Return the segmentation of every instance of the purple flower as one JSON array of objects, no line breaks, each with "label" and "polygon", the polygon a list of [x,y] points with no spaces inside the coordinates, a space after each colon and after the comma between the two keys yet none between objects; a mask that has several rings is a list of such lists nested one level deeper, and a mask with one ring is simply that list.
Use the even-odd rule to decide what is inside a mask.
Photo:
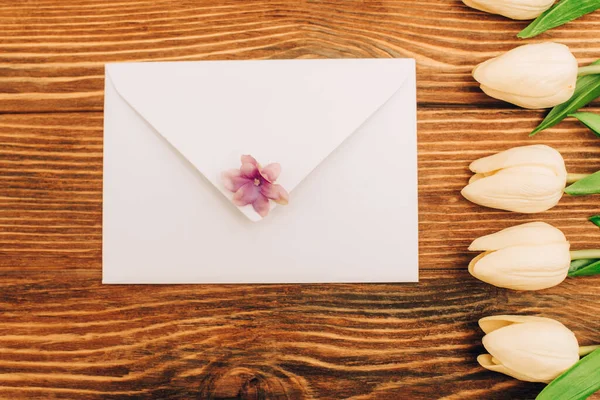
[{"label": "purple flower", "polygon": [[274,183],[278,177],[281,171],[281,166],[277,163],[273,163],[269,164],[263,168],[251,155],[243,155],[241,158],[241,168],[222,172],[222,180],[225,187],[229,190],[234,193],[233,200],[234,204],[241,207],[246,205],[251,204],[256,212],[262,217],[267,216],[270,210],[269,200],[284,205],[288,204],[289,195],[285,189],[280,185]]}]

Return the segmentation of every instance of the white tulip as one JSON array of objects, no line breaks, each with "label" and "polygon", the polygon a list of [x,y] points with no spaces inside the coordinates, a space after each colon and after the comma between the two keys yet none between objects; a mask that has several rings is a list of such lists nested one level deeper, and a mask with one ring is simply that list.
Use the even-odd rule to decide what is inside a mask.
[{"label": "white tulip", "polygon": [[498,14],[516,20],[527,20],[534,19],[554,5],[555,0],[463,0],[464,4],[475,9],[487,12],[494,14]]},{"label": "white tulip", "polygon": [[468,270],[474,277],[495,286],[517,290],[539,290],[549,288],[560,284],[567,276],[571,262],[570,245],[560,230],[548,224],[541,222],[533,222],[511,227],[490,235],[475,239],[468,249],[472,251],[485,251],[473,259],[469,265]]},{"label": "white tulip", "polygon": [[579,347],[578,342],[574,334],[560,322],[547,318],[527,316],[494,316],[481,319],[478,324],[486,334],[482,341],[485,348],[489,353],[481,355],[477,358],[480,365],[486,369],[502,373],[523,381],[536,382],[549,382],[564,372],[579,361]]},{"label": "white tulip", "polygon": [[461,191],[462,195],[471,202],[484,206],[498,209],[526,213],[533,213],[545,211],[555,206],[562,197],[567,181],[567,173],[563,158],[559,152],[552,148],[544,145],[533,145],[513,148],[475,161],[468,167],[476,174],[471,177],[468,185]]},{"label": "white tulip", "polygon": [[568,47],[557,43],[547,42],[547,43],[523,45],[512,50],[502,55],[484,62],[476,67],[473,71],[473,76],[480,84],[482,90],[489,96],[512,103],[521,107],[533,109],[548,108],[564,103],[573,96],[578,74],[578,63]]}]

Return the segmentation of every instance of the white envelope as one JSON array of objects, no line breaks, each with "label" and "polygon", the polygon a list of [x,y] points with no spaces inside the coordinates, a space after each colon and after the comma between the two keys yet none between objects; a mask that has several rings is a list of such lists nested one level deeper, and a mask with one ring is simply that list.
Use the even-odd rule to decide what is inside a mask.
[{"label": "white envelope", "polygon": [[[107,64],[106,71],[104,136],[103,283],[272,283],[335,282],[413,282],[418,280],[418,230],[415,63],[410,59],[347,59],[335,60],[214,61],[133,63]],[[240,167],[240,155],[252,154],[262,165],[277,161],[283,167],[278,182],[290,193],[289,205],[273,207],[264,220],[249,206],[239,208],[231,202],[232,194],[225,189],[219,177],[223,171]]]}]

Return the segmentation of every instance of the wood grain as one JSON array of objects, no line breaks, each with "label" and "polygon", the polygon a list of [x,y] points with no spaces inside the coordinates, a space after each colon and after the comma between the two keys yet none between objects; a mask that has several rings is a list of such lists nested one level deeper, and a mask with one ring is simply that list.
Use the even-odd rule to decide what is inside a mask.
[{"label": "wood grain", "polygon": [[420,285],[326,285],[182,286],[101,286],[99,269],[91,271],[33,272],[2,272],[0,283],[0,310],[3,322],[0,326],[0,398],[58,398],[103,399],[157,398],[186,399],[278,398],[285,399],[405,399],[433,397],[451,399],[531,399],[542,386],[526,384],[481,370],[474,359],[482,350],[476,320],[482,316],[515,312],[547,315],[565,321],[577,334],[581,344],[588,344],[600,335],[600,326],[596,319],[598,278],[571,280],[556,288],[537,293],[518,293],[495,289],[468,277],[464,270],[424,271]]},{"label": "wood grain", "polygon": [[[563,230],[575,249],[598,247],[600,231],[585,219],[600,212],[599,197],[564,197],[555,209],[533,216],[490,210],[470,204],[458,194],[469,178],[468,164],[475,159],[516,145],[546,143],[562,151],[570,172],[592,172],[600,169],[599,140],[578,122],[568,121],[529,140],[526,135],[544,117],[542,112],[520,110],[482,95],[469,73],[475,64],[524,43],[514,35],[527,24],[471,10],[457,0],[384,0],[380,1],[286,0],[71,0],[0,1],[0,349],[0,399],[420,399],[533,399],[543,386],[520,382],[479,368],[474,358],[483,351],[477,319],[492,314],[535,314],[559,319],[576,333],[582,345],[600,342],[598,278],[568,279],[558,287],[535,293],[508,292],[479,282],[467,274],[468,244],[476,237],[525,221],[544,220]],[[124,61],[357,57],[414,57],[418,63],[419,195],[421,284],[335,285],[101,286],[102,136],[103,64]],[[554,40],[569,45],[582,65],[600,58],[600,13],[595,13],[527,42]]]},{"label": "wood grain", "polygon": [[539,314],[563,320],[586,345],[600,337],[597,288],[600,278],[569,279],[559,287],[536,293],[520,293],[496,289],[472,279],[465,270],[471,256],[465,249],[473,238],[521,221],[544,219],[563,229],[575,247],[585,248],[598,242],[598,229],[585,219],[597,210],[597,197],[565,198],[557,208],[535,217],[488,210],[470,204],[457,194],[468,178],[467,166],[472,159],[512,146],[543,141],[559,148],[571,170],[585,173],[600,167],[600,152],[591,133],[575,122],[566,122],[531,141],[526,134],[542,115],[538,112],[460,109],[423,109],[419,111],[420,234],[421,280],[420,285],[293,285],[239,286],[101,286],[100,281],[101,255],[102,117],[100,113],[0,115],[1,196],[0,204],[0,398],[42,398],[117,399],[137,398],[210,399],[392,399],[425,398],[468,399],[531,399],[540,389],[540,385],[520,383],[480,369],[474,359],[482,350],[476,321],[483,316],[502,313]]},{"label": "wood grain", "polygon": [[[0,156],[2,160],[0,178],[0,270],[87,268],[96,267],[101,254],[102,146],[102,115],[98,113],[0,115]],[[541,112],[487,109],[460,109],[444,110],[423,108],[418,112],[420,232],[420,256],[422,269],[463,269],[472,255],[465,251],[471,241],[477,237],[525,221],[544,220],[564,230],[574,249],[597,245],[600,231],[585,220],[600,210],[597,196],[577,197],[565,196],[558,206],[547,212],[531,216],[481,208],[463,199],[459,193],[470,175],[467,165],[477,158],[514,146],[538,143],[545,143],[556,147],[564,155],[569,171],[586,173],[600,169],[600,151],[595,136],[579,123],[568,121],[529,140],[527,134],[541,118]]]},{"label": "wood grain", "polygon": [[[0,112],[102,110],[103,67],[106,62],[133,61],[290,58],[327,58],[410,57],[418,60],[418,97],[421,104],[490,104],[506,106],[483,95],[469,74],[476,64],[523,43],[515,36],[528,23],[509,20],[470,9],[457,0],[431,0],[419,2],[412,0],[357,1],[297,0],[278,1],[254,0],[239,1],[207,0],[200,1],[80,0],[66,2],[58,0],[15,1],[3,0],[0,5]],[[595,13],[538,37],[535,41],[555,40],[569,45],[581,63],[588,63],[598,58],[600,51],[596,33],[600,30],[600,14]]]}]

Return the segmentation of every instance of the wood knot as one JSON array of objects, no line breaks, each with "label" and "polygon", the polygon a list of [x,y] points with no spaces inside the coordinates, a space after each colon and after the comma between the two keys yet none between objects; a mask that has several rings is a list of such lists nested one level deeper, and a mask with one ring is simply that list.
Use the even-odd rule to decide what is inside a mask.
[{"label": "wood knot", "polygon": [[199,397],[200,399],[221,400],[241,399],[245,400],[290,399],[303,399],[308,397],[295,378],[283,373],[283,372],[272,370],[269,367],[258,370],[242,367],[237,367],[232,369],[223,367],[212,367],[201,384]]}]

